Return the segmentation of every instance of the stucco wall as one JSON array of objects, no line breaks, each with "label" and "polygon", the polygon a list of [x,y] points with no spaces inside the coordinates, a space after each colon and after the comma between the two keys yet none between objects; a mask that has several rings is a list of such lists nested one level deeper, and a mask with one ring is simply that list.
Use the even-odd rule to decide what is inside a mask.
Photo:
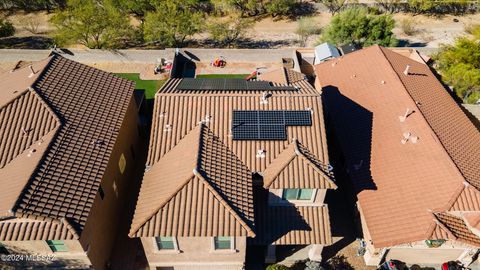
[{"label": "stucco wall", "polygon": [[141,238],[142,243],[148,261],[151,268],[161,266],[165,267],[169,266],[178,269],[208,269],[224,269],[242,269],[245,259],[246,237],[235,237],[235,250],[213,250],[213,243],[211,237],[179,237],[177,240],[179,251],[159,251],[156,246],[154,238]]},{"label": "stucco wall", "polygon": [[[103,201],[98,193],[89,216],[85,227],[81,235],[80,240],[85,250],[88,250],[88,255],[94,268],[98,270],[105,269],[109,259],[115,238],[117,234],[117,223],[124,204],[124,198],[127,191],[128,183],[133,178],[134,164],[133,155],[131,149],[138,150],[137,108],[132,95],[130,103],[111,156],[105,173],[101,185],[105,195]],[[126,163],[124,174],[120,173],[119,160],[122,154],[125,156]]]},{"label": "stucco wall", "polygon": [[[78,240],[66,240],[65,245],[69,251],[65,252],[53,252],[45,241],[37,240],[39,241],[2,241],[2,243],[8,250],[10,254],[15,255],[21,254],[36,255],[52,255],[54,260],[28,261],[26,260],[18,261],[17,264],[23,267],[32,266],[38,266],[61,265],[61,264],[75,266],[86,266],[90,265],[90,261],[87,256]],[[0,267],[1,269],[1,262]]]}]

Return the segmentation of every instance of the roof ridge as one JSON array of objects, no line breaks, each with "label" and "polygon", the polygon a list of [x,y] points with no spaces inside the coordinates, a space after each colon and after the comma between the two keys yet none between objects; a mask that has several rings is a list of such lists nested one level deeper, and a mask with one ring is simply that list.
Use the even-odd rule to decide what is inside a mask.
[{"label": "roof ridge", "polygon": [[[447,155],[454,166],[463,178],[466,180],[465,176],[462,172],[453,158],[447,150],[444,144],[431,124],[420,108],[417,104],[417,102],[408,90],[403,80],[397,72],[393,66],[389,58],[384,51],[388,49],[383,47],[379,46],[378,47],[388,64],[390,68],[393,72],[400,82],[404,90],[413,102],[416,110],[420,112],[421,116],[428,126],[430,130],[434,135],[436,141],[440,144],[442,149]],[[397,54],[402,57],[407,59],[412,62],[419,63],[414,60],[410,58],[397,53],[393,51],[390,52]]]},{"label": "roof ridge", "polygon": [[241,223],[248,232],[250,237],[255,237],[255,233],[252,229],[237,212],[237,211],[232,208],[225,198],[212,186],[208,180],[206,180],[200,172],[196,172],[195,174],[204,184],[207,188],[217,199],[233,216],[237,221]]},{"label": "roof ridge", "polygon": [[[335,189],[338,188],[338,187],[333,180],[330,175],[326,174],[324,171],[317,167],[317,165],[312,162],[303,152],[298,146],[299,143],[297,139],[295,139],[295,147],[296,153],[298,150],[298,155],[302,158],[306,160],[313,168],[316,171],[323,176],[335,186]],[[305,146],[305,147],[307,150],[309,149]]]}]

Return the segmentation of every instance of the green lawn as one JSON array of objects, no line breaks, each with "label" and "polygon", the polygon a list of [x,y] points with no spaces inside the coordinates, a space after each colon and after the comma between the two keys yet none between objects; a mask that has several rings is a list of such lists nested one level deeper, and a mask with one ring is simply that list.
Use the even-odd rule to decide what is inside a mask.
[{"label": "green lawn", "polygon": [[200,74],[202,75],[197,75],[196,78],[238,78],[245,79],[250,74]]},{"label": "green lawn", "polygon": [[148,99],[153,99],[155,94],[163,84],[166,80],[141,80],[138,73],[115,73],[116,76],[134,81],[136,83],[135,85],[135,89],[140,90],[145,90],[145,98]]}]

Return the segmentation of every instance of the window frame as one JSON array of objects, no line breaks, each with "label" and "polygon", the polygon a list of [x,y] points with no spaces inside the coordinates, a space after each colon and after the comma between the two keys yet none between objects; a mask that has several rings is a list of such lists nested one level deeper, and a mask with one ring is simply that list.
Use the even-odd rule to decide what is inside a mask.
[{"label": "window frame", "polygon": [[[235,248],[235,237],[231,236],[213,236],[215,237],[211,237],[211,250],[216,253],[233,253],[238,251]],[[229,237],[230,239],[230,248],[222,249],[217,249],[216,246],[216,238],[218,237]]]},{"label": "window frame", "polygon": [[[56,253],[70,252],[64,240],[47,240],[45,241],[51,252]],[[54,242],[55,241],[61,241],[63,246],[65,250],[56,250],[56,244],[52,242]]]},{"label": "window frame", "polygon": [[180,253],[181,251],[179,250],[178,241],[177,237],[170,237],[172,238],[173,246],[175,248],[171,249],[161,249],[158,245],[158,243],[157,238],[162,237],[169,237],[171,236],[160,236],[156,237],[152,237],[152,241],[154,249],[154,253]]},{"label": "window frame", "polygon": [[[303,189],[306,190],[310,190],[312,191],[310,199],[299,199],[300,194],[302,189],[300,188],[294,188],[292,189],[282,189],[281,193],[281,197],[282,201],[288,202],[305,203],[314,202],[317,194],[317,189]],[[288,199],[284,196],[287,190],[298,190],[297,192],[296,199]]]}]

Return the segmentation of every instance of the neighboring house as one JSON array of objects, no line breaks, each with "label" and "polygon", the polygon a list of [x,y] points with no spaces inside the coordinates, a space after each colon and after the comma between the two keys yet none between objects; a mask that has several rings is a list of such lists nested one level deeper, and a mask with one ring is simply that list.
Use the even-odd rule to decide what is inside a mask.
[{"label": "neighboring house", "polygon": [[378,265],[382,259],[396,259],[412,264],[439,264],[451,260],[459,260],[469,265],[480,246],[480,133],[425,64],[379,46],[372,46],[315,66],[325,105],[327,126],[332,126],[344,164],[335,164],[345,168],[357,191],[358,205],[366,248],[364,258],[367,265]]},{"label": "neighboring house", "polygon": [[118,78],[109,73],[81,64],[54,54],[48,58],[0,75],[0,240],[2,253],[54,255],[55,261],[16,261],[18,267],[38,266],[43,267],[92,267],[96,269],[106,269],[117,230],[117,219],[123,205],[122,197],[128,189],[128,182],[131,178],[138,135],[137,124],[137,107],[133,96],[134,86],[132,82]]},{"label": "neighboring house", "polygon": [[308,248],[311,260],[321,260],[322,246],[332,244],[328,208],[324,201],[326,190],[337,188],[330,171],[320,94],[305,79],[304,75],[283,68],[261,75],[276,83],[264,81],[247,81],[240,79],[169,79],[156,94],[148,161],[131,228],[130,237],[140,237],[150,266],[163,269],[240,269],[244,267],[247,245],[268,246],[267,262],[275,262],[275,247],[294,245]]},{"label": "neighboring house", "polygon": [[340,57],[340,54],[338,50],[334,45],[326,42],[319,45],[314,48],[314,53],[315,57],[314,62],[315,65],[330,59]]}]

